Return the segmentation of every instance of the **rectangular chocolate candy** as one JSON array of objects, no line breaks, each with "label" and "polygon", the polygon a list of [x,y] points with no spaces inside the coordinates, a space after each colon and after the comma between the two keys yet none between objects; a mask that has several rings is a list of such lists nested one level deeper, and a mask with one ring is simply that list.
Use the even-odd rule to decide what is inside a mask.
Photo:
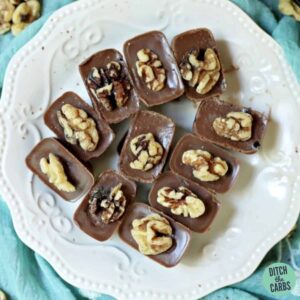
[{"label": "rectangular chocolate candy", "polygon": [[[139,182],[148,183],[152,182],[161,172],[164,166],[172,141],[175,130],[175,124],[170,118],[152,111],[139,111],[133,119],[121,152],[119,159],[119,169],[127,177]],[[153,167],[149,169],[145,169],[148,164],[142,159],[141,155],[145,150],[147,153],[147,161],[153,165]],[[157,148],[157,153],[151,156],[149,145],[152,141]],[[138,169],[138,163],[145,167],[144,169]],[[136,167],[132,168],[132,163],[136,163]],[[139,140],[133,145],[135,139]],[[146,140],[150,136],[152,140]],[[157,159],[156,163],[152,162]]]},{"label": "rectangular chocolate candy", "polygon": [[165,35],[159,31],[151,31],[135,37],[125,42],[124,47],[124,54],[134,86],[141,100],[148,106],[153,106],[162,104],[173,100],[181,96],[184,92],[184,87],[176,62]]},{"label": "rectangular chocolate candy", "polygon": [[119,235],[122,240],[129,245],[138,251],[138,245],[131,233],[132,228],[132,222],[137,219],[141,219],[149,216],[154,214],[158,214],[162,217],[166,218],[171,226],[172,230],[172,246],[166,251],[162,253],[155,255],[148,255],[149,258],[157,262],[166,267],[173,267],[178,264],[185,252],[189,244],[191,238],[189,229],[160,212],[153,208],[145,204],[141,203],[136,203],[131,206],[126,214],[122,223],[119,228]]},{"label": "rectangular chocolate candy", "polygon": [[[207,231],[217,214],[219,207],[219,202],[215,198],[213,194],[198,184],[181,176],[179,176],[170,171],[162,173],[155,181],[149,193],[148,199],[151,206],[169,216],[178,222],[184,225],[193,231],[201,233]],[[158,202],[158,194],[161,189],[168,188],[171,196],[175,191],[180,192],[179,187],[187,189],[197,196],[203,202],[205,210],[203,214],[198,217],[194,217],[175,214],[170,209],[178,209],[178,206],[183,205],[191,205],[191,211],[195,213],[195,205],[192,203],[188,203],[183,199],[176,200],[170,196],[166,200],[172,203],[169,207]]]},{"label": "rectangular chocolate candy", "polygon": [[127,118],[139,110],[139,100],[130,80],[127,67],[124,61],[121,53],[114,49],[105,49],[94,54],[80,64],[79,68],[81,76],[91,99],[94,107],[103,117],[108,123],[118,123]]},{"label": "rectangular chocolate candy", "polygon": [[[169,165],[171,170],[175,173],[197,183],[207,189],[213,191],[217,193],[224,193],[230,189],[234,182],[238,174],[239,168],[239,164],[237,160],[233,157],[226,151],[208,142],[204,141],[197,137],[191,134],[186,134],[179,140],[171,156]],[[213,181],[203,181],[198,178],[194,176],[193,171],[194,170],[192,166],[188,164],[183,163],[182,159],[185,152],[190,150],[198,150],[208,152],[212,157],[212,159],[217,158],[217,157],[226,162],[228,169],[226,173],[217,180]],[[195,165],[201,166],[204,162],[200,159],[199,162],[195,162]],[[212,166],[214,161],[208,162],[208,166]]]},{"label": "rectangular chocolate candy", "polygon": [[[206,28],[198,28],[200,29],[195,29],[184,32],[174,37],[171,45],[185,85],[185,94],[190,100],[198,102],[202,99],[221,94],[226,86],[221,60],[214,37],[210,30]],[[194,57],[189,57],[192,53]]]},{"label": "rectangular chocolate candy", "polygon": [[[29,169],[36,175],[50,188],[60,196],[64,199],[68,201],[77,199],[85,193],[91,188],[94,183],[94,177],[86,167],[71,153],[63,146],[60,142],[53,138],[46,138],[36,145],[26,159],[26,164]],[[42,158],[49,159],[49,155],[50,153],[56,156],[59,160],[63,167],[66,176],[69,182],[75,187],[75,191],[71,192],[68,192],[60,190],[52,183],[50,183],[47,174],[43,173],[40,166],[40,162]]]},{"label": "rectangular chocolate candy", "polygon": [[[112,142],[114,138],[114,134],[112,130],[103,118],[91,107],[85,102],[76,94],[72,92],[66,92],[53,103],[49,107],[44,116],[44,120],[46,125],[57,135],[60,140],[64,141],[65,146],[81,160],[83,161],[87,161],[93,158],[99,157],[109,146]],[[87,114],[88,118],[91,118],[95,123],[98,134],[99,140],[96,145],[95,149],[91,151],[84,150],[79,143],[79,139],[75,139],[74,144],[67,141],[64,129],[60,123],[58,119],[58,112],[61,112],[62,107],[66,104],[69,104],[78,109],[82,110]]]},{"label": "rectangular chocolate candy", "polygon": [[[136,194],[136,184],[113,170],[107,170],[100,174],[95,184],[77,209],[74,215],[74,221],[82,231],[99,241],[104,241],[110,238],[113,233],[122,220],[129,205],[133,200]],[[113,202],[103,203],[108,197],[110,190],[121,184],[121,190],[126,200],[120,199],[108,198]],[[98,203],[93,203],[93,200],[97,195]],[[114,210],[112,214],[109,210],[113,208]]]},{"label": "rectangular chocolate candy", "polygon": [[[217,98],[210,98],[212,99],[203,100],[199,105],[193,126],[193,130],[194,134],[200,137],[204,140],[211,142],[228,149],[233,150],[247,154],[252,154],[258,151],[264,136],[269,117],[268,115],[261,113],[250,108],[232,104],[222,101]],[[234,127],[228,132],[228,126]],[[251,124],[246,125],[249,121],[249,117],[251,120]],[[243,113],[240,117],[239,113]],[[242,126],[245,123],[245,127]],[[232,130],[236,128],[236,131]],[[231,131],[232,137],[230,134]]]}]

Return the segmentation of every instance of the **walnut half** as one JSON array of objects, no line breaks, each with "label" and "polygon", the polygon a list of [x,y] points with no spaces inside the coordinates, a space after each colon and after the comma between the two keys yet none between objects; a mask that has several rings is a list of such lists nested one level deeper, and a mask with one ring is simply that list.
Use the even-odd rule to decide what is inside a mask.
[{"label": "walnut half", "polygon": [[148,216],[141,219],[137,219],[133,220],[131,234],[134,239],[138,245],[139,251],[145,255],[157,255],[166,251],[171,248],[173,243],[172,236],[172,228],[169,222],[166,218],[162,217],[158,214],[153,214]]},{"label": "walnut half", "polygon": [[252,135],[252,126],[253,118],[251,114],[243,112],[230,112],[223,118],[219,117],[214,120],[213,125],[214,130],[218,135],[229,139],[233,141],[246,141],[250,139]]},{"label": "walnut half", "polygon": [[99,136],[95,121],[87,115],[85,111],[74,106],[70,104],[64,104],[61,108],[61,110],[57,111],[57,116],[59,123],[64,130],[64,134],[67,141],[72,144],[76,145],[78,141],[81,148],[86,151],[90,152],[95,150],[98,144],[99,140]]},{"label": "walnut half", "polygon": [[54,185],[58,190],[66,192],[72,192],[76,191],[76,188],[69,182],[64,170],[62,163],[59,160],[54,154],[50,153],[49,156],[49,162],[47,158],[43,157],[40,161],[40,168],[42,172],[43,173],[47,175],[50,183],[54,184]]},{"label": "walnut half", "polygon": [[149,49],[142,49],[137,52],[138,61],[136,62],[136,66],[139,77],[143,79],[145,83],[148,88],[154,91],[159,91],[163,89],[165,85],[166,75],[166,70],[164,69],[162,64],[158,57],[154,52]]},{"label": "walnut half", "polygon": [[184,57],[180,65],[180,71],[183,79],[188,82],[189,86],[196,88],[196,92],[203,95],[209,92],[215,85],[220,78],[221,66],[218,57],[216,53],[212,48],[205,49],[204,60],[199,60],[199,51],[193,49],[188,53]]},{"label": "walnut half", "polygon": [[182,215],[185,217],[196,218],[204,214],[205,210],[205,206],[202,200],[198,198],[198,196],[188,189],[182,186],[181,185],[178,189],[174,189],[169,187],[163,187],[158,190],[157,197],[157,202],[163,206],[170,208],[171,212],[176,215]]},{"label": "walnut half", "polygon": [[127,200],[122,190],[122,185],[121,183],[108,190],[100,187],[92,193],[91,197],[89,200],[89,214],[96,225],[103,223],[107,224],[112,223],[119,219],[124,213]]},{"label": "walnut half", "polygon": [[136,159],[130,163],[130,168],[139,170],[146,171],[151,169],[161,161],[163,153],[163,148],[160,143],[156,142],[154,137],[152,133],[148,133],[146,134],[142,134],[137,136],[131,140],[130,144],[130,148],[132,152],[136,157]]},{"label": "walnut half", "polygon": [[199,150],[188,150],[183,153],[182,158],[182,162],[186,165],[191,166],[193,170],[193,176],[202,181],[207,182],[212,181],[216,181],[226,174],[228,170],[228,166],[226,162],[219,157],[213,157],[209,152],[197,149]]}]

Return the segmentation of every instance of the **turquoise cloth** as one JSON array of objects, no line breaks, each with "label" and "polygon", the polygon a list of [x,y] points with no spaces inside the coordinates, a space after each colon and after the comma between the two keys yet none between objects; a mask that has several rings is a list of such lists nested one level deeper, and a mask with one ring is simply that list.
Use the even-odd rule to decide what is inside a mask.
[{"label": "turquoise cloth", "polygon": [[[9,211],[5,203],[0,199],[0,289],[4,290],[12,300],[44,300],[51,299],[55,300],[96,299],[107,300],[112,298],[108,296],[99,295],[73,287],[62,280],[46,261],[23,244],[17,237],[14,231]],[[203,298],[207,300],[237,299],[241,300],[272,299],[261,284],[264,267],[272,262],[282,261],[292,265],[296,272],[298,279],[298,287],[293,294],[279,299],[287,300],[300,299],[300,224],[298,220],[298,227],[291,237],[286,238],[274,247],[268,254],[255,273],[247,279],[233,286],[221,289]],[[278,0],[232,0],[250,16],[268,33],[274,37],[284,50],[287,59],[293,68],[298,79],[300,82],[300,24],[290,17],[282,16],[277,9]],[[70,2],[70,0],[43,0],[43,17],[31,25],[19,37],[14,38],[9,34],[0,37],[0,89],[2,86],[4,74],[8,61],[18,49],[36,34],[50,14],[58,8]]]}]

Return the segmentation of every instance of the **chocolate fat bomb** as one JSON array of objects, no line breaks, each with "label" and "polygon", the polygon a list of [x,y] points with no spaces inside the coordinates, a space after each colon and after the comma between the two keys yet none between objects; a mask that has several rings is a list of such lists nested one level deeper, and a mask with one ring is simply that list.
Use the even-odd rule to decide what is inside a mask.
[{"label": "chocolate fat bomb", "polygon": [[[159,31],[151,31],[135,37],[125,42],[124,47],[124,54],[134,86],[141,100],[148,106],[154,106],[169,102],[181,96],[184,92],[184,86],[176,62],[165,35]],[[144,49],[149,52],[139,55],[141,61],[138,57],[138,52]],[[140,72],[137,68],[138,64],[141,67]],[[161,78],[164,79],[162,84]],[[149,59],[147,61],[147,55]]]},{"label": "chocolate fat bomb", "polygon": [[[77,209],[74,215],[74,221],[83,232],[100,241],[104,241],[110,238],[113,233],[122,220],[128,207],[133,200],[136,194],[136,184],[113,170],[107,170],[100,174],[95,184]],[[122,214],[119,213],[119,218],[106,223],[102,221],[101,217],[105,217],[102,212],[107,212],[102,208],[101,216],[99,214],[99,208],[92,207],[93,203],[91,203],[92,198],[100,192],[99,198],[107,198],[112,188],[113,189],[120,184],[122,184],[121,189],[126,200],[126,204],[119,203],[120,199],[114,202],[114,208],[120,212],[120,208],[115,205],[120,205],[122,210]],[[108,217],[114,217],[114,215],[109,214]],[[109,202],[107,208],[111,208]],[[99,202],[94,204],[99,205]]]},{"label": "chocolate fat bomb", "polygon": [[[80,64],[79,68],[81,76],[91,99],[95,110],[98,111],[109,124],[114,123],[118,123],[127,118],[139,110],[139,100],[130,80],[127,67],[124,61],[121,53],[114,49],[106,49],[94,54]],[[101,92],[101,87],[103,91],[97,96],[97,90]],[[104,90],[105,87],[110,88],[108,92]]]}]

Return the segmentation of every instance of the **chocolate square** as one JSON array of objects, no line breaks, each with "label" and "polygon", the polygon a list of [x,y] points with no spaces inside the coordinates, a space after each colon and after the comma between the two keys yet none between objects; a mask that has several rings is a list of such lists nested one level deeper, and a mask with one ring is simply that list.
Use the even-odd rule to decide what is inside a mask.
[{"label": "chocolate square", "polygon": [[121,108],[116,107],[111,111],[106,110],[103,106],[91,91],[88,85],[88,77],[92,68],[95,67],[98,69],[107,67],[105,66],[112,61],[118,62],[121,66],[123,71],[130,82],[131,82],[128,74],[128,70],[121,53],[114,49],[107,49],[98,52],[92,55],[79,65],[80,73],[92,102],[94,107],[96,111],[98,111],[109,124],[114,123],[118,123],[127,118],[139,110],[139,100],[135,91],[131,83],[131,89],[129,93],[129,98],[123,107],[119,107]]},{"label": "chocolate square", "polygon": [[[113,233],[122,220],[126,212],[127,208],[133,200],[136,194],[136,184],[113,170],[107,170],[100,174],[95,184],[79,206],[76,211],[73,218],[78,227],[87,234],[95,239],[100,241],[104,241],[110,238]],[[88,211],[89,205],[89,201],[93,192],[100,188],[106,189],[110,189],[114,187],[120,183],[122,183],[122,190],[126,199],[126,204],[125,213],[119,219],[114,222],[106,224],[104,223],[98,224],[94,224],[90,216]]]},{"label": "chocolate square", "polygon": [[[133,83],[140,98],[147,106],[154,106],[169,102],[181,96],[184,92],[184,86],[181,79],[181,76],[171,49],[165,36],[161,31],[151,31],[135,37],[125,42],[124,47],[124,54]],[[137,56],[137,52],[142,49],[149,49],[158,55],[158,59],[161,61],[163,66],[166,71],[166,79],[165,86],[162,90],[155,92],[148,88],[147,87],[142,78],[140,78],[137,72],[136,63],[138,59]]]},{"label": "chocolate square", "polygon": [[196,87],[190,87],[187,82],[183,80],[185,87],[185,94],[188,99],[198,102],[202,99],[222,94],[226,87],[223,69],[216,43],[214,37],[212,33],[209,29],[205,28],[198,28],[200,29],[195,29],[184,32],[174,37],[171,44],[178,66],[182,61],[185,55],[194,49],[202,53],[208,48],[212,48],[218,56],[219,60],[221,66],[220,77],[217,82],[214,86],[210,91],[203,95],[196,92]]},{"label": "chocolate square", "polygon": [[[146,183],[150,183],[161,173],[165,163],[172,141],[175,130],[175,125],[173,121],[169,118],[165,116],[155,112],[151,111],[139,111],[135,116],[132,122],[122,149],[119,160],[119,167],[121,172],[126,176],[136,181]],[[152,133],[154,136],[156,141],[160,143],[164,150],[160,163],[154,166],[151,170],[145,171],[138,170],[130,168],[130,163],[136,159],[130,148],[130,141],[135,137],[141,134],[145,134],[148,133]]]},{"label": "chocolate square", "polygon": [[[242,106],[228,103],[221,101],[217,98],[212,98],[202,101],[199,105],[193,126],[193,132],[202,139],[216,144],[225,148],[248,154],[252,154],[258,151],[265,133],[265,130],[268,122],[269,116],[254,110],[250,108],[246,108]],[[225,117],[230,112],[243,112],[251,114],[253,118],[252,129],[252,135],[250,139],[246,141],[233,141],[227,138],[220,136],[214,131],[213,124],[214,120],[219,117]]]},{"label": "chocolate square", "polygon": [[[63,141],[66,147],[80,159],[83,161],[87,161],[93,158],[99,157],[109,146],[112,142],[114,138],[114,133],[104,119],[91,107],[85,102],[76,94],[72,92],[66,92],[53,103],[49,107],[44,116],[44,120],[46,125]],[[95,150],[89,152],[82,149],[78,143],[74,145],[67,142],[65,138],[64,131],[62,127],[59,123],[57,116],[57,111],[61,110],[61,107],[65,104],[70,104],[76,107],[85,111],[96,123],[98,131],[99,137],[99,141],[97,146]]]},{"label": "chocolate square", "polygon": [[[178,222],[184,225],[193,231],[202,233],[208,229],[213,221],[218,211],[219,207],[219,203],[215,198],[213,194],[198,184],[194,182],[183,177],[177,175],[170,171],[162,173],[155,181],[149,193],[148,199],[151,206],[169,216]],[[176,215],[172,213],[170,208],[164,206],[157,202],[157,194],[160,189],[164,187],[169,187],[177,190],[181,186],[185,187],[195,194],[201,200],[202,200],[205,206],[205,210],[204,214],[196,218],[186,217],[182,215]]]},{"label": "chocolate square", "polygon": [[148,255],[149,258],[157,262],[166,267],[173,267],[178,264],[185,252],[189,244],[190,240],[190,233],[189,229],[160,212],[153,208],[145,204],[141,203],[136,203],[128,209],[127,215],[126,214],[122,223],[119,228],[119,235],[122,240],[129,245],[138,251],[138,246],[136,242],[133,238],[131,234],[132,224],[133,220],[143,218],[148,216],[152,214],[158,214],[166,218],[169,222],[173,230],[173,244],[171,248],[164,252],[157,255]]},{"label": "chocolate square", "polygon": [[[186,134],[180,139],[175,148],[170,159],[169,165],[171,170],[175,173],[197,183],[207,189],[213,191],[217,193],[224,193],[230,189],[234,182],[237,176],[239,169],[239,164],[237,160],[233,157],[226,151],[208,142],[206,142],[195,136],[191,134]],[[182,156],[185,151],[190,150],[198,150],[196,149],[207,151],[214,157],[219,157],[227,162],[228,168],[227,173],[216,181],[204,182],[193,176],[192,167],[187,165],[183,164],[182,160]]]},{"label": "chocolate square", "polygon": [[[68,201],[77,199],[84,194],[91,188],[94,183],[94,177],[86,167],[71,153],[63,146],[60,142],[53,138],[46,138],[37,144],[31,152],[26,158],[26,164],[29,169],[36,175],[50,188],[60,196],[64,199]],[[40,160],[45,157],[47,160],[50,153],[54,154],[59,160],[62,164],[64,168],[65,173],[68,179],[75,187],[77,191],[69,192],[61,191],[53,184],[48,181],[48,176],[41,171],[40,166]]]}]

